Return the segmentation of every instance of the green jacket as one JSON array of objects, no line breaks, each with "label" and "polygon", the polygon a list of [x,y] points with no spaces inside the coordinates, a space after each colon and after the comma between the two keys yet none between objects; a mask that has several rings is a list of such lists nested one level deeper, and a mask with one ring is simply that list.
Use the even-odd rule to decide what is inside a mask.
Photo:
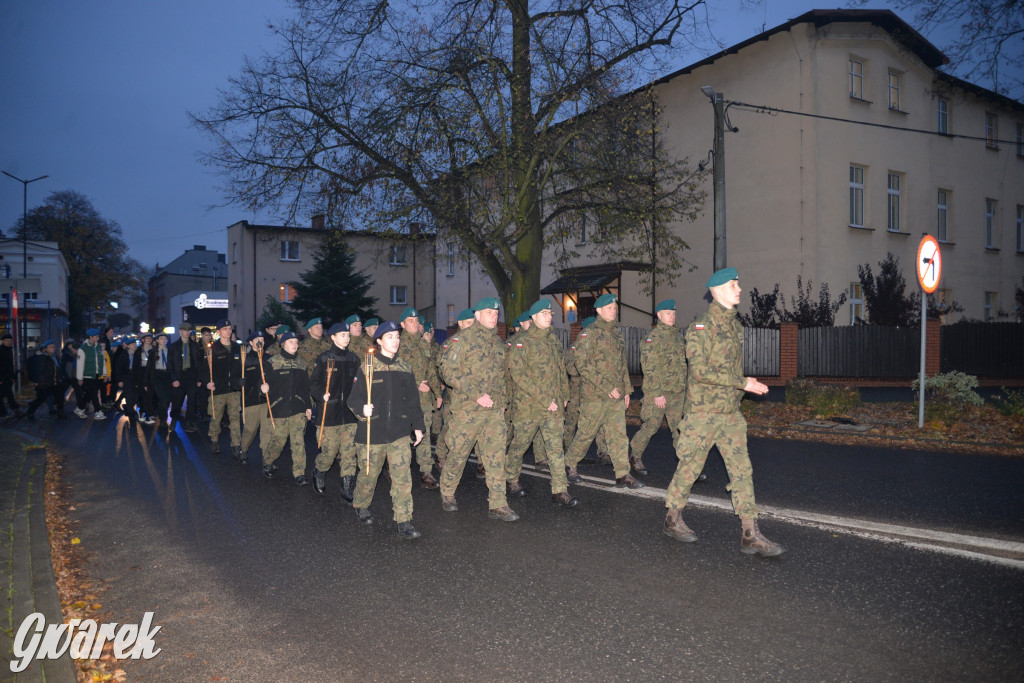
[{"label": "green jacket", "polygon": [[556,404],[559,413],[563,412],[565,403],[569,397],[569,388],[562,344],[549,328],[544,330],[532,325],[527,331],[516,334],[508,343],[507,364],[515,396],[514,407],[517,414],[544,414],[553,400]]},{"label": "green jacket", "polygon": [[[599,318],[580,334],[573,345],[575,365],[582,380],[581,400],[620,400],[633,391],[626,362],[624,339],[616,323]],[[619,389],[620,399],[612,399],[609,395],[614,389]]]},{"label": "green jacket", "polygon": [[716,302],[712,302],[707,312],[688,326],[685,337],[689,372],[686,404],[688,413],[729,413],[738,410],[747,383],[742,371],[743,349],[743,328],[737,318],[737,309],[726,309]]},{"label": "green jacket", "polygon": [[404,360],[411,369],[417,386],[425,380],[432,391],[428,394],[417,391],[420,400],[441,397],[440,384],[435,367],[430,344],[420,336],[408,333],[403,329],[400,334],[400,345],[398,353],[398,357]]},{"label": "green jacket", "polygon": [[643,389],[645,398],[653,398],[661,396],[681,396],[685,395],[687,379],[686,348],[685,341],[679,329],[673,325],[667,325],[659,322],[649,333],[640,349],[640,357],[643,376]]},{"label": "green jacket", "polygon": [[459,332],[446,342],[441,362],[441,377],[452,389],[452,409],[485,410],[476,403],[477,399],[486,393],[494,402],[494,409],[502,409],[506,404],[506,391],[504,361],[506,346],[495,331],[477,323],[467,329]]}]

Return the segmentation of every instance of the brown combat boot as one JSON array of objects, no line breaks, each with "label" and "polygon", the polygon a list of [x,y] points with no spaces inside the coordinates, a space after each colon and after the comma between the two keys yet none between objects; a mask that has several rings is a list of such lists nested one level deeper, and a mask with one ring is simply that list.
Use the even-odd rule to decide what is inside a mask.
[{"label": "brown combat boot", "polygon": [[432,474],[433,473],[428,472],[423,474],[421,478],[421,487],[428,490],[435,490],[439,488],[439,484]]},{"label": "brown combat boot", "polygon": [[454,496],[446,496],[442,495],[442,507],[443,511],[448,512],[454,512],[458,511],[458,507],[457,502]]},{"label": "brown combat boot", "polygon": [[504,522],[513,522],[519,520],[519,515],[507,505],[495,509],[489,510],[488,515],[490,519],[498,519]]},{"label": "brown combat boot", "polygon": [[523,497],[527,495],[527,492],[525,488],[521,486],[518,480],[507,482],[508,491],[508,495],[514,497]]},{"label": "brown combat boot", "polygon": [[615,487],[620,488],[638,489],[644,487],[644,484],[627,473],[626,475],[616,478]]},{"label": "brown combat boot", "polygon": [[697,535],[683,522],[681,517],[682,509],[673,509],[669,508],[666,515],[664,525],[664,534],[676,540],[687,543],[695,543],[698,539]]},{"label": "brown combat boot", "polygon": [[630,456],[629,460],[633,471],[642,476],[647,476],[649,473],[641,458],[635,458]]},{"label": "brown combat boot", "polygon": [[781,545],[771,541],[761,534],[756,519],[742,519],[742,534],[740,551],[745,554],[758,554],[765,557],[779,556],[787,550]]}]

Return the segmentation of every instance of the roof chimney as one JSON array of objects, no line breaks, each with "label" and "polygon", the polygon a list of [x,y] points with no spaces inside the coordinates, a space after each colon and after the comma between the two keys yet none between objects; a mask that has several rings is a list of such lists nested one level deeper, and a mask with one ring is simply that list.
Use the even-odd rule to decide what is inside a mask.
[{"label": "roof chimney", "polygon": [[317,231],[323,231],[325,228],[325,219],[323,214],[319,214],[313,216],[311,220],[311,229]]}]

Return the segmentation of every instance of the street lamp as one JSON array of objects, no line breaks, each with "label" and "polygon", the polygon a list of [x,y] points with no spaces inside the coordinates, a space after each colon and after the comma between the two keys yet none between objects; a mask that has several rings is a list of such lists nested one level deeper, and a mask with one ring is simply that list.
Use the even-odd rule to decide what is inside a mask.
[{"label": "street lamp", "polygon": [[[23,184],[23,223],[22,227],[23,237],[23,280],[27,279],[27,187],[29,183],[48,178],[48,174],[29,180],[22,179],[5,171],[0,171],[5,175]],[[23,322],[22,326],[20,354],[27,357],[27,322]],[[18,373],[18,389],[20,392],[20,373]],[[22,288],[25,286],[23,281]]]}]

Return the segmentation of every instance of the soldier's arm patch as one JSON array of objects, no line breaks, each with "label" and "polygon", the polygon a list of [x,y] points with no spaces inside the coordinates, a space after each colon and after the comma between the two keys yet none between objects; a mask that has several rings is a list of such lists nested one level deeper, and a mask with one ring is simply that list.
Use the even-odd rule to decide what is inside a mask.
[{"label": "soldier's arm patch", "polygon": [[704,330],[705,328],[704,324],[698,323],[697,322],[694,326],[695,331],[696,330]]}]

